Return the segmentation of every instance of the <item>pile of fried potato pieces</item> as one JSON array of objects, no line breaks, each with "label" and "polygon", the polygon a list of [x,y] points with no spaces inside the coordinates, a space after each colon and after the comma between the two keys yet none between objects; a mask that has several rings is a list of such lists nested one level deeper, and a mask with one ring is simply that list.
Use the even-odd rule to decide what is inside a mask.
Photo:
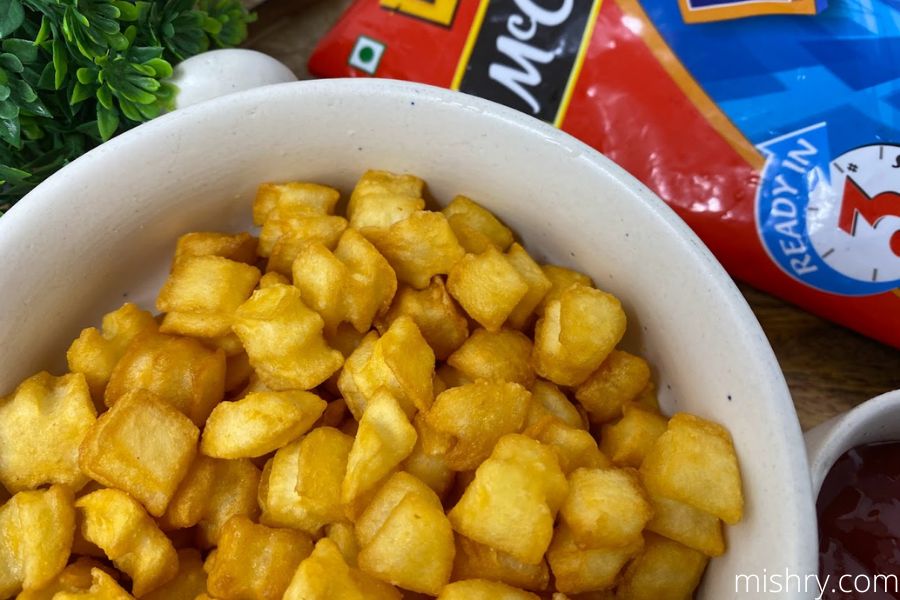
[{"label": "pile of fried potato pieces", "polygon": [[559,266],[538,264],[494,215],[462,195],[440,211],[426,210],[421,178],[371,170],[356,184],[342,217],[335,214],[339,192],[313,183],[262,184],[252,209],[261,234],[190,233],[179,238],[171,271],[157,299],[158,317],[129,303],[104,317],[101,329],[86,328],[68,350],[68,375],[34,374],[0,402],[0,481],[5,489],[0,510],[0,599],[51,600],[142,598],[150,600],[387,600],[434,597],[444,600],[682,599],[691,597],[710,558],[724,553],[723,524],[741,520],[743,501],[738,463],[729,433],[717,424],[685,413],[667,419],[659,413],[647,362],[618,348],[627,320],[618,299],[596,288],[587,276]]}]

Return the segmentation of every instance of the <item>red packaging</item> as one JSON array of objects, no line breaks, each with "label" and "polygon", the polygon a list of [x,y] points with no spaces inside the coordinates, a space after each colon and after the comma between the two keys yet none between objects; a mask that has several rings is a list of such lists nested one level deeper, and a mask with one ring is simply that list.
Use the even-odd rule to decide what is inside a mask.
[{"label": "red packaging", "polygon": [[[883,139],[894,131],[883,127],[870,135],[862,126],[848,126],[844,116],[826,131],[796,120],[790,112],[737,119],[734,115],[753,112],[747,95],[761,93],[767,84],[750,60],[717,66],[715,38],[736,30],[752,46],[755,27],[796,39],[792,27],[808,27],[776,16],[770,24],[741,25],[755,19],[685,26],[676,3],[647,9],[634,0],[468,0],[357,0],[320,44],[310,60],[310,71],[321,77],[373,76],[417,81],[471,93],[515,107],[555,125],[604,153],[654,190],[694,229],[734,277],[893,346],[900,346],[900,279],[886,280],[900,265],[900,224],[900,206],[890,196],[899,184],[877,161],[900,153],[900,148]],[[885,257],[866,264],[867,250],[856,250],[856,267],[847,267],[837,251],[823,247],[832,239],[853,239],[857,223],[863,223]],[[830,166],[833,201],[820,214],[839,211],[842,230],[829,231],[815,222],[817,180]],[[797,76],[790,89],[810,100],[809,124],[817,123],[815,98],[824,93],[808,87],[809,77]],[[863,150],[881,147],[871,175],[853,170]],[[759,45],[757,57],[778,57],[778,49]],[[804,197],[802,204],[785,196],[790,189]],[[762,130],[758,125],[763,117],[777,123]],[[697,69],[690,71],[682,54],[689,55]],[[788,17],[810,21],[820,17]]]}]

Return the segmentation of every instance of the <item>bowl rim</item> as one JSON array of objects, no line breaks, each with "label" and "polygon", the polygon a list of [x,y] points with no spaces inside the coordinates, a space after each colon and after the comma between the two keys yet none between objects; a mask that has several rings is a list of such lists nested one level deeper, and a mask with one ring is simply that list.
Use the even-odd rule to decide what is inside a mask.
[{"label": "bowl rim", "polygon": [[[759,383],[758,394],[769,399],[767,407],[776,409],[769,421],[773,426],[769,434],[780,436],[795,453],[781,458],[795,493],[791,499],[780,499],[782,509],[790,509],[797,520],[795,532],[801,539],[793,541],[800,550],[792,565],[810,573],[816,572],[817,544],[814,504],[807,456],[798,418],[782,372],[763,330],[737,286],[701,240],[675,212],[643,184],[598,151],[568,134],[528,115],[493,102],[458,92],[424,84],[382,79],[358,78],[333,79],[280,83],[226,95],[177,110],[127,131],[76,159],[35,188],[0,220],[0,256],[8,245],[24,241],[26,231],[40,231],[41,216],[54,209],[54,201],[69,188],[69,180],[81,170],[103,164],[107,156],[116,154],[151,134],[160,135],[197,119],[207,117],[226,107],[240,106],[249,107],[270,101],[276,96],[289,98],[296,94],[323,94],[330,97],[365,96],[391,96],[405,101],[422,99],[426,101],[482,114],[507,126],[526,130],[563,151],[587,159],[592,167],[607,174],[621,185],[621,192],[640,202],[660,220],[681,242],[710,282],[710,290],[720,294],[726,303],[725,310],[736,328],[729,333],[746,352],[755,357],[767,377]],[[12,267],[4,264],[0,270]]]}]

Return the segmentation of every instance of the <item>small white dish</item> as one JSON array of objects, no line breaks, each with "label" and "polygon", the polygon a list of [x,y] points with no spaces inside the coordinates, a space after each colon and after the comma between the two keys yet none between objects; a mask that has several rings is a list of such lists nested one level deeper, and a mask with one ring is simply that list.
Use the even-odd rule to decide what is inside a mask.
[{"label": "small white dish", "polygon": [[846,413],[840,414],[810,430],[804,436],[809,459],[813,493],[817,494],[834,463],[848,450],[861,445],[879,442],[900,441],[900,390],[895,390],[881,395],[862,403]]}]

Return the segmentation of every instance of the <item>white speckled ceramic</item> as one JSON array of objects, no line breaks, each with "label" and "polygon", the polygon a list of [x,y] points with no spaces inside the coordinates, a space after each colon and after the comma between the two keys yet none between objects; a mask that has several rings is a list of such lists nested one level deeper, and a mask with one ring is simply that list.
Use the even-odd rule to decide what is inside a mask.
[{"label": "white speckled ceramic", "polygon": [[816,572],[817,556],[815,515],[803,439],[782,374],[759,325],[733,283],[702,243],[668,207],[628,174],[595,151],[562,132],[515,111],[479,99],[431,87],[381,80],[333,80],[285,84],[255,89],[179,110],[117,137],[58,172],[0,219],[0,394],[8,391],[22,378],[44,367],[61,371],[65,349],[82,327],[97,323],[101,315],[129,299],[151,308],[179,235],[194,230],[236,231],[251,227],[250,202],[259,181],[305,179],[331,184],[347,192],[367,167],[412,172],[425,178],[435,203],[447,203],[456,192],[472,196],[511,225],[537,259],[566,265],[590,274],[598,286],[621,297],[630,319],[626,347],[644,354],[653,365],[664,411],[688,410],[726,425],[732,432],[740,458],[747,500],[745,521],[727,530],[729,553],[711,563],[698,597],[708,600],[735,598],[735,573]]},{"label": "white speckled ceramic", "polygon": [[900,390],[895,390],[866,401],[847,412],[839,415],[819,425],[805,434],[806,445],[809,458],[813,490],[817,494],[826,476],[837,459],[847,451],[857,446],[870,443],[900,440]]}]

